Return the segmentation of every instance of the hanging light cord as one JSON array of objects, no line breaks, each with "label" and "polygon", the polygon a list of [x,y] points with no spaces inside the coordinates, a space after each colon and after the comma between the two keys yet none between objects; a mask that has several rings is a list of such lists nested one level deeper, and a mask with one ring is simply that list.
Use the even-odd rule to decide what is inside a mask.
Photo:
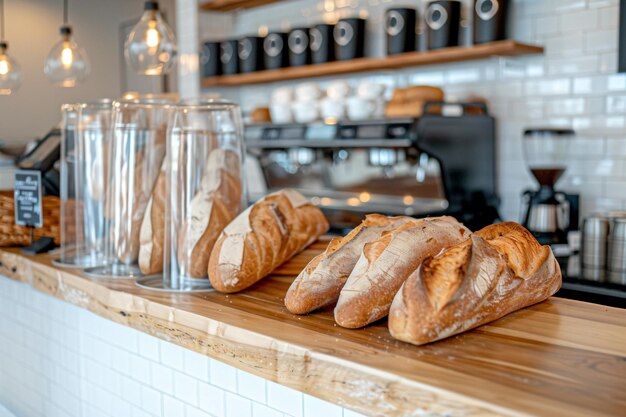
[{"label": "hanging light cord", "polygon": [[[64,26],[67,26],[68,24],[68,0],[64,0],[64,4],[63,21]],[[0,1],[4,1],[2,0],[0,0]]]},{"label": "hanging light cord", "polygon": [[4,41],[5,34],[4,31],[5,26],[4,17],[4,0],[0,0],[0,41]]}]

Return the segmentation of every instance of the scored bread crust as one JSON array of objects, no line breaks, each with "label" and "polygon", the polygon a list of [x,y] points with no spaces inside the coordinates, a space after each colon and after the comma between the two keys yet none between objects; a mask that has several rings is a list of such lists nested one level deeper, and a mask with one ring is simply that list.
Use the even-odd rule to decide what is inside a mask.
[{"label": "scored bread crust", "polygon": [[148,203],[141,226],[140,233],[140,243],[138,259],[139,268],[144,275],[150,275],[159,273],[163,271],[164,238],[165,226],[166,173],[164,167],[166,162],[163,162],[161,171],[158,177],[151,197]]},{"label": "scored bread crust", "polygon": [[458,243],[466,239],[472,232],[452,217],[443,216],[416,220],[405,224],[392,231],[385,232],[378,240],[365,244],[361,255],[340,294],[334,313],[336,322],[343,327],[352,328],[362,327],[386,316],[394,296],[406,279],[426,257],[434,255],[444,248]]},{"label": "scored bread crust", "polygon": [[206,166],[201,179],[201,183],[198,191],[190,203],[188,215],[181,228],[178,235],[178,263],[182,274],[194,278],[207,278],[207,272],[210,255],[216,241],[223,230],[235,217],[239,213],[242,203],[242,188],[239,156],[233,151],[218,148],[211,151],[208,157]]},{"label": "scored bread crust", "polygon": [[559,264],[548,246],[541,246],[528,230],[516,223],[509,222],[491,225],[473,234],[469,239],[444,251],[438,255],[425,260],[410,276],[394,299],[390,312],[388,325],[391,335],[397,339],[419,345],[446,338],[500,318],[514,311],[545,300],[560,288],[562,280]]},{"label": "scored bread crust", "polygon": [[285,305],[290,312],[296,314],[305,314],[336,302],[343,287],[361,254],[364,245],[379,238],[383,232],[394,229],[415,219],[403,216],[397,217],[389,217],[378,214],[371,214],[366,216],[365,220],[344,237],[339,237],[332,240],[325,251],[311,260],[291,285],[285,297]]},{"label": "scored bread crust", "polygon": [[208,267],[208,273],[211,284],[218,291],[230,293],[240,291],[252,285],[269,274],[277,267],[314,242],[317,238],[328,230],[328,222],[319,208],[311,204],[300,194],[294,190],[286,189],[269,195],[258,201],[238,216],[226,227],[216,243],[211,254]]}]

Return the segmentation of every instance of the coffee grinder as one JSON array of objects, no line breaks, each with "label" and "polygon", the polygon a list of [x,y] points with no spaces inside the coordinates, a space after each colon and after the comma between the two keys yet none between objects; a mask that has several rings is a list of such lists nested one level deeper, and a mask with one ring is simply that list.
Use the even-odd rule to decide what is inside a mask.
[{"label": "coffee grinder", "polygon": [[539,190],[528,190],[523,193],[522,203],[525,207],[523,218],[523,225],[533,233],[541,244],[566,244],[568,231],[578,229],[579,196],[565,193],[555,190],[555,185],[564,173],[566,169],[568,149],[576,133],[570,129],[540,128],[542,129],[525,129],[523,137],[523,143],[526,162],[532,174],[539,184]]}]

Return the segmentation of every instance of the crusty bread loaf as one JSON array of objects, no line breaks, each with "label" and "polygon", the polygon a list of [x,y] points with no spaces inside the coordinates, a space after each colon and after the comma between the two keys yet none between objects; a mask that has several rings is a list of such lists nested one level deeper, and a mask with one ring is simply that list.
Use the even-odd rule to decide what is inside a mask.
[{"label": "crusty bread loaf", "polygon": [[111,219],[110,238],[114,257],[124,264],[133,264],[137,262],[140,248],[140,232],[146,210],[154,189],[165,155],[165,148],[166,126],[164,125],[156,130],[154,139],[148,143],[143,144],[130,157],[124,155],[124,144],[128,145],[124,138],[115,136],[112,140],[122,142],[117,145],[115,158],[112,158],[110,167],[111,173],[107,191],[108,203],[105,209],[105,217]]},{"label": "crusty bread loaf", "polygon": [[144,215],[140,231],[140,244],[138,261],[141,272],[146,275],[150,275],[159,273],[163,271],[164,237],[165,229],[166,182],[166,178],[165,161],[163,163],[153,191]]},{"label": "crusty bread loaf", "polygon": [[466,239],[472,232],[452,217],[444,216],[412,221],[382,235],[380,239],[365,245],[361,255],[340,294],[334,313],[336,322],[343,327],[356,328],[364,326],[386,316],[394,296],[403,283],[425,258],[436,254],[444,248],[458,243]]},{"label": "crusty bread loaf", "polygon": [[325,251],[311,260],[291,285],[285,297],[285,305],[289,311],[295,314],[304,314],[336,302],[340,292],[357,262],[365,244],[378,239],[383,232],[394,229],[415,219],[408,217],[389,217],[377,214],[369,214],[364,221],[344,237],[339,237],[332,240]]},{"label": "crusty bread loaf", "polygon": [[186,220],[180,230],[178,240],[178,264],[183,275],[195,278],[206,278],[210,254],[217,239],[223,230],[234,218],[240,212],[242,204],[242,188],[239,157],[235,152],[218,148],[213,150],[209,154],[198,191],[190,203],[188,214]]},{"label": "crusty bread loaf", "polygon": [[461,243],[447,249],[438,255],[428,259],[410,276],[396,296],[392,304],[388,325],[392,336],[400,340],[419,345],[446,338],[497,319],[511,312],[544,300],[556,292],[560,287],[562,281],[560,267],[549,247],[540,245],[529,231],[515,223],[503,223],[488,226]]},{"label": "crusty bread loaf", "polygon": [[399,88],[394,90],[391,102],[415,102],[419,101],[423,102],[430,101],[435,101],[439,102],[444,100],[444,93],[441,88],[433,86],[419,85],[415,86],[411,86],[406,88]]},{"label": "crusty bread loaf", "polygon": [[236,292],[247,288],[272,272],[275,268],[295,255],[328,230],[328,223],[320,209],[313,205],[295,190],[285,189],[270,195],[257,202],[238,216],[226,227],[216,243],[211,254],[208,269],[209,278],[214,288],[222,292]]}]

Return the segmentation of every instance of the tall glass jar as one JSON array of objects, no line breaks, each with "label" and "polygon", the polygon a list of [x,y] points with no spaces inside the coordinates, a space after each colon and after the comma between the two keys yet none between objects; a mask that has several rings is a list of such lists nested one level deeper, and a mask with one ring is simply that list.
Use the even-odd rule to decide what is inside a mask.
[{"label": "tall glass jar", "polygon": [[173,291],[186,291],[205,290],[210,288],[207,272],[209,259],[212,248],[222,231],[243,209],[247,200],[243,171],[243,127],[240,107],[235,103],[219,100],[206,100],[195,102],[184,102],[174,106],[170,120],[168,134],[168,156],[166,190],[165,229],[163,276],[162,282],[144,280],[138,284]]},{"label": "tall glass jar", "polygon": [[114,101],[113,106],[111,143],[108,158],[108,189],[104,217],[106,225],[106,257],[109,264],[104,267],[87,269],[86,273],[92,276],[130,278],[141,276],[138,261],[140,242],[140,232],[143,220],[165,157],[167,125],[171,109],[171,102],[167,100],[158,100],[134,100]]},{"label": "tall glass jar", "polygon": [[104,206],[107,180],[106,175],[106,157],[109,147],[112,100],[103,100],[90,103],[67,104],[62,106],[63,118],[60,167],[61,185],[60,193],[61,201],[61,238],[60,257],[54,264],[67,267],[91,267],[103,264],[105,260],[104,239]]}]

